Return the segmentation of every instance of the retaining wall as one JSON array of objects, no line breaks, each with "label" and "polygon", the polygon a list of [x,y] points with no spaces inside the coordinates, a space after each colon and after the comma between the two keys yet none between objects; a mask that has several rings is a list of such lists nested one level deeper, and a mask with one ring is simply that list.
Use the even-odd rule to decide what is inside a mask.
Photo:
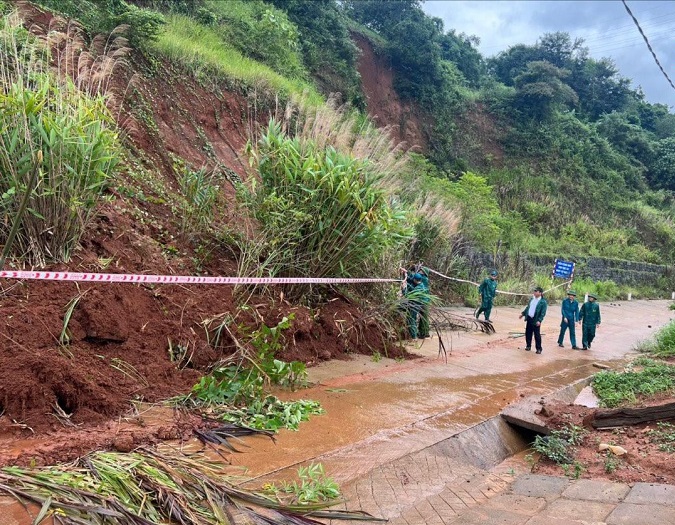
[{"label": "retaining wall", "polygon": [[[576,263],[575,272],[575,277],[587,277],[597,281],[611,280],[620,285],[655,285],[660,281],[666,280],[675,281],[675,268],[671,265],[660,265],[641,262],[595,257],[574,257],[566,260],[570,260]],[[473,278],[480,278],[485,272],[486,268],[508,269],[523,276],[528,276],[535,272],[540,273],[551,273],[556,257],[544,255],[513,255],[500,254],[496,257],[491,254],[469,251],[464,254],[469,264]]]}]

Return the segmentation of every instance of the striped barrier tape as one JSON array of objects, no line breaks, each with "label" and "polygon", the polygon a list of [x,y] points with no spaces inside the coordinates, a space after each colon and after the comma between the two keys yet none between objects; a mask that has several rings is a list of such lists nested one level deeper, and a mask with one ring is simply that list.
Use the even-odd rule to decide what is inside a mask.
[{"label": "striped barrier tape", "polygon": [[0,278],[9,279],[44,280],[90,282],[158,283],[199,284],[224,284],[228,285],[247,284],[339,284],[389,282],[399,282],[399,279],[357,278],[314,278],[292,277],[224,277],[202,276],[181,276],[134,274],[89,273],[67,272],[37,271],[0,271]]}]

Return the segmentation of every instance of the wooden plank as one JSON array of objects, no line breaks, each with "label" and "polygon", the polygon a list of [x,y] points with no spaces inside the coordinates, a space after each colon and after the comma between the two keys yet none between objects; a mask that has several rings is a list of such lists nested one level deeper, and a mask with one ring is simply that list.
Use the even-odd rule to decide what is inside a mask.
[{"label": "wooden plank", "polygon": [[595,428],[602,428],[628,426],[643,423],[662,420],[675,419],[675,402],[656,406],[637,408],[625,408],[606,410],[597,410],[593,415],[590,424]]}]

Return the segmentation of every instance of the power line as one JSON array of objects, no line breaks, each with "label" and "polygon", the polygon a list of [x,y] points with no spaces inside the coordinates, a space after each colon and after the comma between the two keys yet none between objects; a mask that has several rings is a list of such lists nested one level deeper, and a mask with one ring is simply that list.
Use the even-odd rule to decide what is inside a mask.
[{"label": "power line", "polygon": [[671,86],[675,91],[675,86],[662,66],[657,57],[647,37],[644,33],[637,20],[628,6],[626,0],[622,0],[623,5],[633,20],[644,40],[656,63],[667,80]]}]

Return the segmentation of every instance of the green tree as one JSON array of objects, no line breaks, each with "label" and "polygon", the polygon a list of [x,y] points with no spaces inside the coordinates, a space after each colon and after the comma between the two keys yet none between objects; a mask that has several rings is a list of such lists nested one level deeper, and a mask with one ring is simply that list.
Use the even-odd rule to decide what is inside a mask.
[{"label": "green tree", "polygon": [[313,1],[295,0],[267,0],[268,2],[285,11],[300,31],[300,43],[303,59],[306,67],[317,81],[321,90],[325,93],[341,93],[344,100],[350,102],[357,107],[364,108],[365,104],[361,91],[360,80],[356,67],[358,52],[358,48],[351,39],[344,11],[335,0],[317,0]]},{"label": "green tree", "polygon": [[654,154],[653,141],[649,133],[644,130],[639,124],[639,120],[637,117],[631,118],[630,114],[613,112],[603,116],[597,124],[597,128],[600,134],[608,139],[613,146],[619,151],[629,156],[633,161],[645,166],[651,165]]},{"label": "green tree", "polygon": [[557,106],[574,106],[578,101],[578,97],[572,88],[563,81],[569,75],[569,71],[561,69],[546,61],[536,61],[528,63],[525,71],[515,78],[516,96],[515,106],[524,114],[538,120],[546,120]]},{"label": "green tree", "polygon": [[655,146],[654,159],[649,168],[648,177],[651,183],[656,187],[675,191],[675,136],[670,138],[662,139],[656,142]]},{"label": "green tree", "polygon": [[422,0],[346,0],[343,3],[349,16],[372,30],[385,34],[395,25],[400,21],[414,13],[420,13]]}]

